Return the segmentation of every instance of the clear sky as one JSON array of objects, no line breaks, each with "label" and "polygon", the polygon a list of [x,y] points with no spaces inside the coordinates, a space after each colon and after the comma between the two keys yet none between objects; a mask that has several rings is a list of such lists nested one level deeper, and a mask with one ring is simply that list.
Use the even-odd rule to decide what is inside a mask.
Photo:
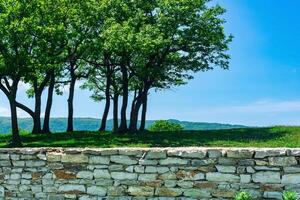
[{"label": "clear sky", "polygon": [[[197,74],[194,79],[188,85],[157,93],[152,92],[150,97],[148,119],[168,119],[173,118],[182,120],[239,124],[258,126],[279,125],[300,125],[300,61],[299,57],[300,47],[300,17],[299,12],[300,0],[217,0],[218,3],[227,9],[225,17],[227,21],[225,28],[227,33],[232,33],[235,38],[231,45],[230,53],[232,57],[229,71],[216,70]],[[96,103],[89,99],[89,92],[77,89],[75,100],[75,117],[100,117],[103,109],[103,104]],[[65,117],[67,112],[66,95],[54,98],[53,117]],[[8,104],[4,96],[0,93],[0,116],[9,116]],[[32,106],[32,100],[27,100],[25,93],[26,86],[22,86],[19,93],[18,100]],[[23,112],[20,116],[25,116]]]}]

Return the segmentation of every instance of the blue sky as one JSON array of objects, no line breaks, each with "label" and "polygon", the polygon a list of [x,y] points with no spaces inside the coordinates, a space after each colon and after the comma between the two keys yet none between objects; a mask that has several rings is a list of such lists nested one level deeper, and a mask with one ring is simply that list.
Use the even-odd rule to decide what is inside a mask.
[{"label": "blue sky", "polygon": [[[225,16],[227,22],[225,26],[226,32],[234,34],[235,39],[230,46],[231,61],[230,70],[225,71],[217,69],[213,71],[197,74],[194,79],[188,85],[157,93],[152,92],[150,97],[148,119],[164,119],[175,118],[181,120],[242,124],[256,126],[283,125],[300,125],[300,62],[299,58],[300,46],[300,17],[299,12],[300,0],[276,0],[217,0],[217,2],[228,10]],[[89,92],[77,89],[75,100],[75,117],[100,117],[103,109],[103,104],[96,103],[89,99]],[[66,117],[66,95],[54,98],[53,117]],[[0,93],[0,115],[9,116],[8,104],[4,96]],[[26,86],[22,86],[17,99],[31,106],[33,105],[32,100],[27,100],[25,93]],[[20,112],[20,116],[26,116],[24,113]]]}]

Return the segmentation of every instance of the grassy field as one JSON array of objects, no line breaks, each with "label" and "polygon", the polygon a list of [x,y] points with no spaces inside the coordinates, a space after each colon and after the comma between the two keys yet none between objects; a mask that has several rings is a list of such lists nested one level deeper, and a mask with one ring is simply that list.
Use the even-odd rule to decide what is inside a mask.
[{"label": "grassy field", "polygon": [[[24,147],[174,147],[191,146],[224,147],[300,147],[300,127],[285,127],[281,126],[279,127],[232,129],[228,130],[202,131],[163,132],[157,133],[148,132],[131,134],[120,135],[107,132],[85,132],[63,133],[58,133],[47,135],[42,135],[22,134],[22,139]],[[11,136],[7,134],[0,136],[0,147],[5,147],[9,141]]]}]

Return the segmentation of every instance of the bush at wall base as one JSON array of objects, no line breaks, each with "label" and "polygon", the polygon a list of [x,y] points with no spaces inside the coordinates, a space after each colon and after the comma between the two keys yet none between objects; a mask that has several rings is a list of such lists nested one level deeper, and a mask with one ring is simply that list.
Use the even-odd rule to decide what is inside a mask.
[{"label": "bush at wall base", "polygon": [[238,193],[237,193],[235,197],[235,200],[252,200],[252,196],[248,193],[243,191]]},{"label": "bush at wall base", "polygon": [[288,192],[284,192],[283,196],[283,200],[298,200],[297,195],[297,193],[290,191],[286,191]]}]

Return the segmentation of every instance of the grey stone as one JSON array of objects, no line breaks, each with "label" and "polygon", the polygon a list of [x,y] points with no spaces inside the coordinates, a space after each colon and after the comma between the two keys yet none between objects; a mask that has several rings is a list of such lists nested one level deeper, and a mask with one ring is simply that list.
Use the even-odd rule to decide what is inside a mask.
[{"label": "grey stone", "polygon": [[65,184],[67,185],[63,185],[59,186],[58,191],[61,192],[75,192],[73,191],[84,193],[86,192],[84,185],[79,185]]},{"label": "grey stone", "polygon": [[92,180],[93,178],[93,173],[89,171],[81,171],[77,173],[76,177],[79,178],[84,179],[88,179]]},{"label": "grey stone", "polygon": [[227,166],[217,165],[216,167],[218,171],[218,172],[227,173],[235,173],[236,171],[236,167],[234,166]]},{"label": "grey stone", "polygon": [[128,156],[122,155],[113,155],[115,156],[111,156],[111,161],[115,163],[129,165],[134,165],[138,163],[138,161],[136,160],[134,160]]},{"label": "grey stone", "polygon": [[156,174],[140,174],[138,178],[139,181],[147,181],[145,182],[155,181],[156,180],[158,175]]},{"label": "grey stone", "polygon": [[144,158],[149,159],[164,159],[168,156],[167,155],[166,151],[149,151],[146,155],[146,157]]},{"label": "grey stone", "polygon": [[300,173],[296,174],[286,174],[282,176],[282,184],[300,184]]},{"label": "grey stone", "polygon": [[198,189],[188,189],[184,191],[183,195],[187,197],[196,198],[198,199],[203,198],[210,198],[211,196],[210,192],[206,190]]},{"label": "grey stone", "polygon": [[89,161],[89,163],[94,164],[99,164],[108,165],[110,161],[110,158],[109,157],[99,156],[90,156]]},{"label": "grey stone", "polygon": [[87,194],[93,195],[104,196],[106,195],[107,191],[108,190],[102,187],[96,186],[90,186],[92,187],[87,187]]},{"label": "grey stone", "polygon": [[263,197],[269,199],[276,199],[281,200],[282,198],[282,193],[278,192],[270,191],[266,191],[265,193],[264,191]]},{"label": "grey stone", "polygon": [[260,150],[256,150],[255,152],[255,156],[253,157],[258,158],[264,158],[274,156],[282,156],[286,155],[286,150],[282,149],[264,149]]},{"label": "grey stone", "polygon": [[272,166],[292,166],[297,165],[297,159],[296,161],[295,157],[269,157],[269,164]]},{"label": "grey stone", "polygon": [[116,180],[137,180],[137,174],[135,173],[118,172],[117,172],[111,172],[111,177]]},{"label": "grey stone", "polygon": [[104,170],[99,169],[95,169],[93,174],[96,180],[97,179],[111,179],[111,176],[108,170],[102,169]]},{"label": "grey stone", "polygon": [[234,150],[228,150],[227,153],[227,157],[232,158],[252,158],[254,154],[254,151],[253,150],[243,149],[238,149]]},{"label": "grey stone", "polygon": [[63,154],[61,160],[62,162],[67,163],[88,163],[88,156],[87,156],[83,154]]},{"label": "grey stone", "polygon": [[206,174],[206,178],[208,181],[217,182],[223,182],[236,183],[240,181],[240,177],[236,175],[230,174],[226,174],[215,172],[211,172]]},{"label": "grey stone", "polygon": [[188,160],[177,158],[167,158],[159,161],[160,165],[186,165],[188,164]]},{"label": "grey stone", "polygon": [[253,182],[264,183],[280,183],[281,181],[280,174],[279,172],[265,171],[266,172],[260,171],[262,172],[258,172],[252,175]]}]

